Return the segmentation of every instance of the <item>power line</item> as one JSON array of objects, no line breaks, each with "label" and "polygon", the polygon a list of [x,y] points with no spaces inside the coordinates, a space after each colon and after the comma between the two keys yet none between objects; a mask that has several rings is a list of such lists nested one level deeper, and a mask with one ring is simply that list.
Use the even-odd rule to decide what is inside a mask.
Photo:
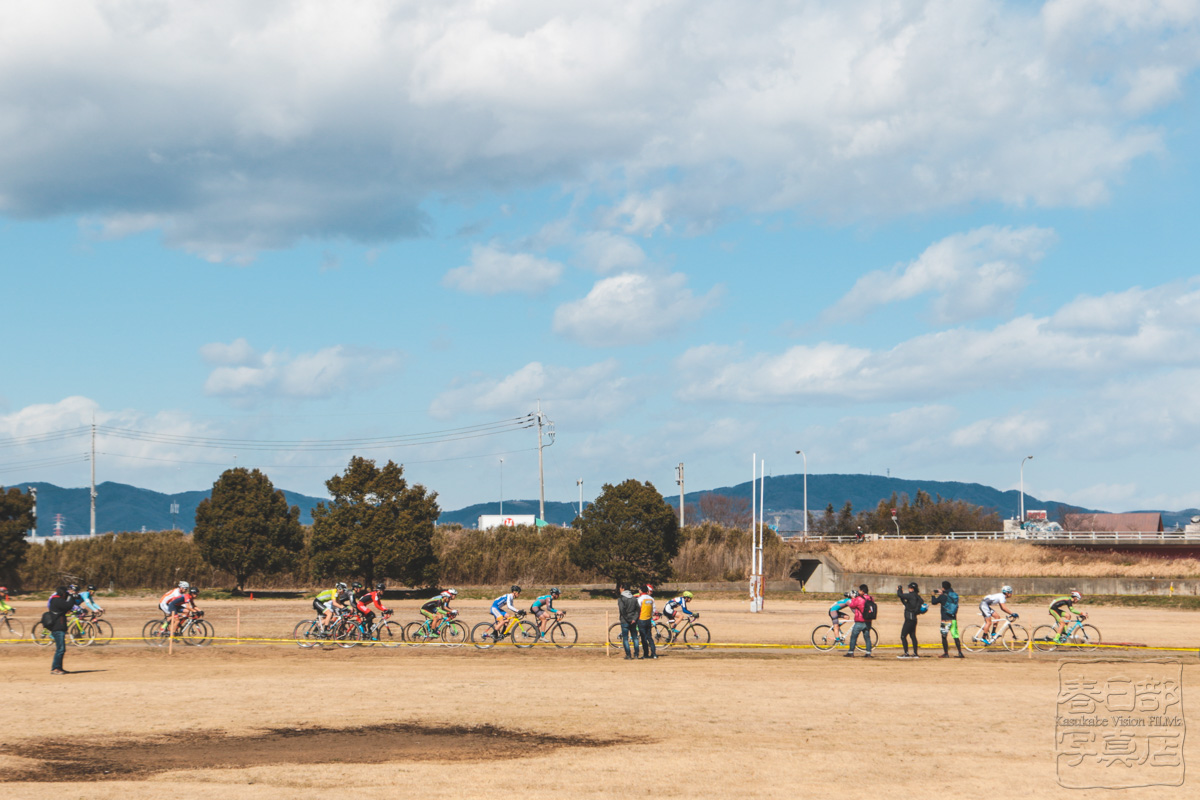
[{"label": "power line", "polygon": [[58,441],[86,435],[91,429],[87,426],[83,426],[78,428],[0,439],[0,448],[9,447],[19,447]]}]

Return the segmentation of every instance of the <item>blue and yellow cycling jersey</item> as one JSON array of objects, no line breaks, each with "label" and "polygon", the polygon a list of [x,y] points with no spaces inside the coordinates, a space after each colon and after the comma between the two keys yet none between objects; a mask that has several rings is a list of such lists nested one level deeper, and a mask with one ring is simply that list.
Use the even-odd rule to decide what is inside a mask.
[{"label": "blue and yellow cycling jersey", "polygon": [[513,605],[514,593],[509,593],[496,598],[492,603],[491,608],[493,612],[497,612],[502,614],[506,612],[516,612],[517,608]]}]

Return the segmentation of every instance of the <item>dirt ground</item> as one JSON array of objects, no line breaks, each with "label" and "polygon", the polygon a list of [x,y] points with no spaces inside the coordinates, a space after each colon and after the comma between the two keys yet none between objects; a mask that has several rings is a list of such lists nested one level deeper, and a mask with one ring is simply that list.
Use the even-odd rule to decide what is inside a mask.
[{"label": "dirt ground", "polygon": [[[327,798],[330,793],[386,792],[388,797],[604,798],[618,796],[769,798],[807,796],[872,797],[938,794],[953,798],[1114,797],[1110,790],[1068,790],[1056,782],[1055,723],[1060,664],[1099,659],[1175,658],[1183,664],[1184,717],[1190,708],[1188,687],[1200,674],[1197,652],[1106,651],[1087,655],[985,653],[958,659],[897,660],[895,648],[881,648],[870,661],[804,649],[714,648],[700,653],[669,649],[657,661],[630,661],[596,646],[616,612],[611,601],[566,601],[567,619],[579,626],[581,646],[568,650],[539,647],[529,651],[428,648],[301,650],[287,643],[247,642],[200,648],[151,649],[136,641],[67,650],[64,676],[49,675],[50,651],[28,644],[0,644],[0,781],[5,798],[189,798]],[[749,614],[747,600],[696,604],[716,643],[803,644],[824,615],[824,602],[772,602],[762,614]],[[1109,640],[1194,648],[1196,612],[1097,607],[1091,618]],[[307,611],[304,601],[236,601],[202,602],[218,636],[232,636],[239,623],[242,637],[285,638]],[[105,600],[117,636],[134,636],[155,611],[150,597]],[[1124,797],[1186,797],[1200,774],[1183,786],[1126,790]],[[897,643],[899,608],[881,605],[882,645]],[[485,602],[460,602],[469,624],[486,618]],[[1016,604],[1029,628],[1043,621],[1044,609]],[[1200,737],[1191,736],[1183,756],[1200,770]],[[937,624],[931,614],[920,622],[922,641],[936,642]],[[16,605],[27,626],[37,617],[31,603]],[[415,609],[397,603],[399,619],[416,618]],[[959,618],[967,623],[974,608],[965,605]]]}]

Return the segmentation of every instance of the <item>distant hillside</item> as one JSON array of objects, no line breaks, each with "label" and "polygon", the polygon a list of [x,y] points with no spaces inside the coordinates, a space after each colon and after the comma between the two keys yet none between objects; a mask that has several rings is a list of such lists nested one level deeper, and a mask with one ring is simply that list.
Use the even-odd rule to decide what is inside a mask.
[{"label": "distant hillside", "polygon": [[[196,510],[200,502],[211,495],[211,490],[166,494],[113,482],[105,482],[97,485],[97,533],[111,532],[178,529],[189,532],[193,529]],[[32,486],[38,490],[38,535],[43,536],[53,535],[56,515],[62,514],[63,527],[62,533],[66,535],[89,534],[90,520],[89,488],[63,488],[47,483],[32,482],[14,485],[21,487]],[[300,507],[302,525],[312,524],[311,510],[319,502],[328,498],[315,498],[283,490],[288,503]],[[175,517],[170,513],[171,503],[178,503],[179,511]]]},{"label": "distant hillside", "polygon": [[[870,475],[840,474],[813,474],[808,476],[808,509],[819,517],[829,503],[838,511],[848,499],[856,512],[872,508],[895,493],[914,497],[919,489],[943,498],[960,500],[997,511],[1004,518],[1016,516],[1020,504],[1018,491],[1002,491],[977,483],[912,480]],[[190,532],[194,526],[196,507],[212,490],[167,494],[108,481],[97,486],[97,532],[179,529]],[[53,535],[55,515],[62,514],[64,535],[88,534],[90,510],[87,488],[63,488],[47,483],[34,482],[9,484],[18,487],[35,486],[38,490],[39,535]],[[781,530],[803,529],[804,480],[802,475],[786,475],[766,478],[766,517],[772,524],[778,516]],[[480,515],[500,512],[498,502],[474,504],[457,510],[443,510],[438,522],[474,528]],[[551,524],[569,525],[578,514],[575,503],[546,501],[546,518]],[[750,500],[750,482],[686,494],[685,503],[695,506],[702,495],[710,493]],[[313,508],[325,499],[283,490],[289,504],[299,506],[302,524],[311,525]],[[1040,499],[1026,493],[1026,509],[1045,509],[1053,518],[1061,508],[1072,511],[1096,512],[1051,500]],[[1186,523],[1192,516],[1200,514],[1200,508],[1161,512],[1167,529]],[[505,514],[537,514],[537,500],[504,500]],[[179,505],[179,514],[174,518],[169,510],[173,502]],[[667,501],[677,508],[678,496],[667,496]]]},{"label": "distant hillside", "polygon": [[[925,480],[913,480],[861,474],[810,474],[807,481],[809,513],[819,517],[830,503],[837,512],[849,500],[855,512],[872,509],[894,493],[914,498],[920,489],[933,496],[962,501],[996,511],[1002,518],[1015,517],[1019,510],[1019,491],[1000,491],[982,484]],[[804,475],[786,475],[766,478],[765,491],[765,517],[772,525],[777,515],[781,530],[803,530]],[[710,493],[751,500],[750,481],[732,486],[685,494],[685,504],[698,504],[702,495]],[[1043,500],[1026,493],[1025,509],[1045,509],[1053,519],[1061,508],[1073,511],[1081,509],[1057,501]],[[674,507],[678,508],[678,496],[666,498]]]}]

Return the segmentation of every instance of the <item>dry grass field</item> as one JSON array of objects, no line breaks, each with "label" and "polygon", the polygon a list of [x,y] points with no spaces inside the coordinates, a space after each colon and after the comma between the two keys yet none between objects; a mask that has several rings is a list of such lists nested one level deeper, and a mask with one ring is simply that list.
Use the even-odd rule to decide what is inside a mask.
[{"label": "dry grass field", "polygon": [[[880,649],[872,661],[797,649],[714,648],[700,653],[667,649],[657,661],[628,662],[597,647],[476,650],[427,648],[306,650],[283,644],[248,643],[166,651],[134,643],[67,649],[68,676],[49,675],[50,651],[30,645],[1,645],[0,790],[7,799],[312,798],[370,793],[395,798],[603,798],[621,796],[680,798],[869,797],[1033,798],[1113,796],[1111,790],[1075,791],[1058,786],[1053,751],[1059,664],[1079,656],[988,653],[957,659],[896,660],[894,649]],[[824,602],[768,600],[764,614],[751,615],[746,600],[697,603],[717,642],[801,644],[824,617]],[[1195,645],[1196,612],[1099,607],[1091,617],[1109,639],[1164,645]],[[202,602],[219,635],[232,635],[240,611],[243,636],[284,636],[307,611],[304,601],[240,601]],[[570,600],[564,604],[585,642],[601,642],[611,602]],[[106,601],[118,635],[131,634],[154,614],[150,597]],[[1196,650],[1154,654],[1183,662],[1186,712],[1192,678],[1200,678]],[[883,645],[897,642],[898,606],[881,605]],[[1183,787],[1128,790],[1131,797],[1187,797],[1200,774]],[[485,618],[483,601],[460,602],[468,623]],[[1184,757],[1200,770],[1200,737],[1191,736]],[[1040,625],[1043,609],[1018,605],[1023,622]],[[938,638],[932,616],[922,620],[921,636],[931,644]],[[1145,654],[1113,650],[1087,658],[1145,658]],[[18,606],[28,624],[35,616],[29,602]],[[401,618],[415,617],[415,610],[398,603]]]}]

